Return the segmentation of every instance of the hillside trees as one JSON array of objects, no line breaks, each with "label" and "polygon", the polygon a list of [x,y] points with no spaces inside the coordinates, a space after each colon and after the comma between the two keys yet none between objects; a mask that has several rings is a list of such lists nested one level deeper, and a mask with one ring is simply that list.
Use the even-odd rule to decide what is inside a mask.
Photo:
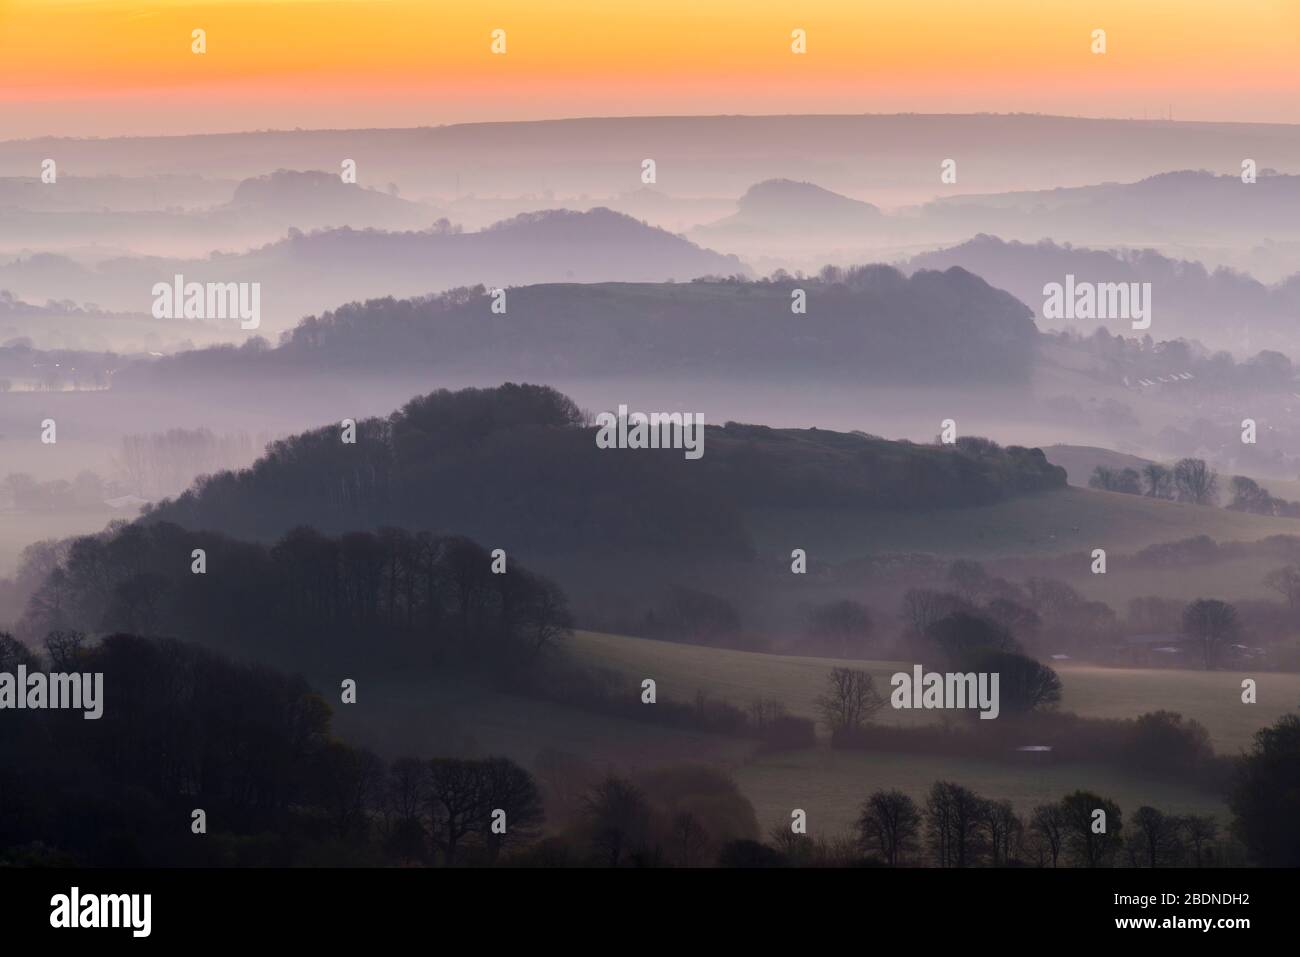
[{"label": "hillside trees", "polygon": [[1257,731],[1251,751],[1241,760],[1229,802],[1233,815],[1232,829],[1258,864],[1275,867],[1300,867],[1300,816],[1296,812],[1297,796],[1300,792],[1300,718],[1293,714],[1283,715],[1274,725]]},{"label": "hillside trees", "polygon": [[[388,529],[329,537],[309,528],[296,528],[271,547],[159,524],[126,526],[115,532],[73,540],[62,561],[30,600],[22,628],[36,635],[52,630],[109,631],[131,628],[159,634],[179,634],[212,646],[254,653],[265,660],[294,663],[307,651],[317,660],[402,664],[440,662],[454,666],[485,666],[504,678],[516,670],[527,671],[562,640],[573,625],[565,595],[554,583],[509,560],[504,574],[492,574],[492,555],[468,539]],[[193,548],[205,550],[208,574],[192,575],[190,556]]]}]

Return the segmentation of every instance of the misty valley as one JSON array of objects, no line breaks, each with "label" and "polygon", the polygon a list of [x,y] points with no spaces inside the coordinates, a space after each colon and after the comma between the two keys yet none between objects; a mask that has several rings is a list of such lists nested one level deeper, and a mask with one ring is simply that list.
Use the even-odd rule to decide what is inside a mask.
[{"label": "misty valley", "polygon": [[[29,868],[725,868],[1245,869],[1299,864],[1300,670],[1300,171],[1263,166],[1250,184],[1235,173],[1238,152],[1300,155],[1298,127],[983,114],[552,121],[396,130],[283,131],[220,136],[0,142],[0,865]],[[983,161],[1013,140],[1062,178],[999,179]],[[657,144],[659,184],[640,181],[645,140]],[[857,179],[870,143],[889,183]],[[60,157],[56,181],[38,182],[44,153]],[[1083,155],[1100,136],[1106,160]]]}]

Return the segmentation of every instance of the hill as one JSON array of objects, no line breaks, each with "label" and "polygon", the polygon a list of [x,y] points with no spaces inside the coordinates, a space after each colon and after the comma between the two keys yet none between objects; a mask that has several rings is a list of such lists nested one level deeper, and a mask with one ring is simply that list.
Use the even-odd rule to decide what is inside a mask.
[{"label": "hill", "polygon": [[[37,180],[0,179],[0,250],[5,250],[11,236],[25,244],[14,253],[35,248],[67,254],[84,263],[105,259],[103,248],[117,250],[117,256],[142,255],[174,259],[203,258],[215,250],[245,249],[277,241],[293,228],[300,231],[349,226],[355,229],[417,230],[431,225],[442,215],[437,208],[354,183],[344,183],[337,172],[281,170],[235,183],[192,176],[117,177],[60,177],[57,191],[42,187]],[[71,287],[60,298],[100,301]],[[27,295],[48,296],[43,286],[15,286]],[[90,256],[80,251],[88,246],[99,254]]]},{"label": "hill", "polygon": [[[253,355],[217,349],[178,356],[119,377],[120,385],[182,383],[187,389],[208,380],[224,387],[232,378],[267,381],[275,375],[442,373],[487,378],[530,378],[693,377],[710,381],[796,375],[854,383],[1023,384],[1031,373],[1038,338],[1027,307],[966,271],[918,272],[907,278],[888,265],[828,271],[817,278],[749,282],[740,279],[683,283],[575,283],[528,285],[506,290],[505,313],[493,312],[494,297],[486,287],[461,288],[442,295],[404,300],[389,298],[349,304],[301,321],[279,347]],[[543,238],[553,227],[586,232],[593,220],[522,219],[481,235],[494,257],[512,250],[537,268],[545,255],[564,257]],[[645,229],[621,217],[613,218],[609,246],[629,250],[614,235]],[[799,290],[806,296],[807,314],[792,311]],[[348,250],[356,235],[341,244]]]},{"label": "hill", "polygon": [[1286,352],[1294,348],[1294,317],[1297,306],[1292,283],[1270,287],[1247,275],[1223,268],[1210,271],[1199,262],[1171,259],[1151,249],[1110,251],[1072,247],[1045,240],[1030,244],[982,234],[958,246],[918,255],[907,261],[910,269],[942,269],[958,266],[970,270],[1029,305],[1045,324],[1085,333],[1104,326],[1114,333],[1134,335],[1128,319],[1042,320],[1045,285],[1066,282],[1066,275],[1074,275],[1076,283],[1151,283],[1151,325],[1148,333],[1157,340],[1198,339],[1210,346],[1237,352],[1269,347]]},{"label": "hill", "polygon": [[[263,333],[288,329],[302,317],[345,302],[376,296],[417,296],[478,281],[494,287],[569,280],[580,282],[616,281],[655,282],[714,274],[744,274],[745,268],[738,260],[702,249],[682,238],[603,208],[581,213],[559,210],[522,215],[469,234],[443,220],[420,231],[332,228],[309,233],[292,228],[286,238],[239,254],[211,254],[207,258],[131,257],[111,259],[88,268],[62,256],[21,258],[0,267],[0,285],[29,300],[52,298],[97,303],[104,308],[147,313],[153,308],[153,285],[181,273],[187,282],[260,283]],[[319,174],[302,181],[293,176],[285,183],[255,181],[240,188],[247,202],[231,206],[231,210],[270,209],[267,215],[294,216],[316,205],[311,198],[318,192],[333,198],[315,215],[336,223],[358,203],[343,203],[335,216],[338,189],[365,205],[400,201],[384,195],[337,184],[322,189]]]},{"label": "hill", "polygon": [[1052,463],[1065,468],[1070,485],[1086,487],[1095,468],[1101,466],[1115,470],[1130,468],[1139,472],[1153,460],[1104,448],[1058,444],[1044,448],[1044,453]]},{"label": "hill", "polygon": [[1261,169],[1255,183],[1243,184],[1240,172],[1221,175],[1210,171],[1184,169],[1160,173],[1137,181],[940,198],[920,209],[918,218],[935,227],[966,228],[1020,239],[1041,233],[1043,217],[1049,217],[1055,238],[1090,243],[1140,244],[1257,243],[1263,238],[1286,240],[1300,237],[1300,177]]},{"label": "hill", "polygon": [[728,237],[741,237],[753,233],[771,233],[782,234],[792,230],[807,234],[846,232],[852,233],[877,227],[884,217],[879,208],[871,204],[852,199],[808,182],[798,182],[787,179],[774,179],[755,184],[737,201],[737,213],[718,221],[699,227],[695,233],[725,243]]},{"label": "hill", "polygon": [[[322,156],[355,158],[366,182],[399,182],[407,194],[465,192],[506,195],[550,189],[559,194],[614,194],[639,185],[641,161],[648,156],[657,160],[661,185],[683,195],[739,195],[752,184],[776,177],[813,181],[850,196],[877,193],[907,196],[908,203],[945,193],[937,174],[940,157],[961,157],[962,184],[978,183],[980,191],[1041,189],[1106,181],[1125,182],[1188,166],[1239,172],[1242,158],[1300,155],[1300,126],[1258,123],[1114,120],[1025,114],[829,114],[825,115],[599,117],[528,122],[488,122],[405,129],[286,130],[191,136],[16,140],[0,143],[0,175],[30,175],[44,156],[60,155],[62,165],[84,174],[138,175],[145,155],[152,170],[240,179],[278,168],[318,169]],[[1007,143],[1016,143],[1017,163],[1006,163]]]},{"label": "hill", "polygon": [[775,548],[793,538],[815,542],[824,560],[838,562],[875,554],[922,552],[948,557],[990,558],[1014,556],[1044,556],[1086,552],[1101,544],[1112,550],[1135,551],[1153,544],[1206,535],[1218,541],[1255,541],[1274,535],[1295,535],[1300,527],[1295,520],[1152,499],[1141,496],[1069,487],[961,509],[876,512],[841,507],[759,508],[748,516],[757,548]]},{"label": "hill", "polygon": [[148,518],[194,529],[217,529],[238,537],[266,539],[303,524],[331,532],[385,526],[454,530],[480,540],[537,553],[633,554],[674,548],[688,554],[740,558],[752,550],[743,515],[759,509],[834,507],[872,511],[940,508],[947,511],[1065,487],[1064,471],[1049,465],[1039,451],[962,439],[953,447],[927,446],[815,429],[775,429],[731,423],[703,428],[703,456],[691,460],[679,449],[603,450],[596,445],[596,432],[570,400],[548,387],[507,384],[494,389],[445,390],[417,398],[387,418],[357,422],[355,445],[343,442],[335,425],[275,443],[249,470],[203,478],[191,490],[150,510]]}]

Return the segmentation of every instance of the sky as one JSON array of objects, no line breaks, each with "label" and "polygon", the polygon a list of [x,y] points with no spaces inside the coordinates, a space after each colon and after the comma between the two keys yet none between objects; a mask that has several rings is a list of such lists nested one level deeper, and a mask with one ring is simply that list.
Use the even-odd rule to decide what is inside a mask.
[{"label": "sky", "polygon": [[[1084,116],[1138,117],[1300,123],[1300,0],[598,0],[206,0],[0,0],[0,140],[38,136],[102,136],[306,128],[404,127],[464,122],[585,116],[748,113],[1036,112]],[[806,30],[806,54],[791,52],[791,32]],[[1093,30],[1106,30],[1106,53],[1092,53]],[[505,30],[505,54],[492,53],[493,30]],[[206,53],[191,51],[195,29],[206,31]]]}]

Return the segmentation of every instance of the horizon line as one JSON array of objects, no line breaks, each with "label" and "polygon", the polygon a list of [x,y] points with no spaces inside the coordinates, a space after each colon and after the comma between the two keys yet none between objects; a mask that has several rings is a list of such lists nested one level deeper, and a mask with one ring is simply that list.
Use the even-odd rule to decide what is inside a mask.
[{"label": "horizon line", "polygon": [[148,134],[127,133],[108,135],[50,134],[0,140],[0,145],[36,142],[48,140],[110,141],[131,139],[142,140],[166,140],[186,138],[282,134],[369,133],[418,132],[459,128],[630,121],[822,119],[910,118],[927,119],[964,118],[1041,119],[1104,123],[1135,123],[1153,125],[1267,127],[1300,128],[1300,122],[1154,118],[1150,117],[1091,116],[1053,113],[984,111],[941,113],[903,111],[897,112],[831,113],[773,113],[637,114],[551,117],[530,119],[474,121],[406,126],[364,127],[274,127],[235,130]]}]

